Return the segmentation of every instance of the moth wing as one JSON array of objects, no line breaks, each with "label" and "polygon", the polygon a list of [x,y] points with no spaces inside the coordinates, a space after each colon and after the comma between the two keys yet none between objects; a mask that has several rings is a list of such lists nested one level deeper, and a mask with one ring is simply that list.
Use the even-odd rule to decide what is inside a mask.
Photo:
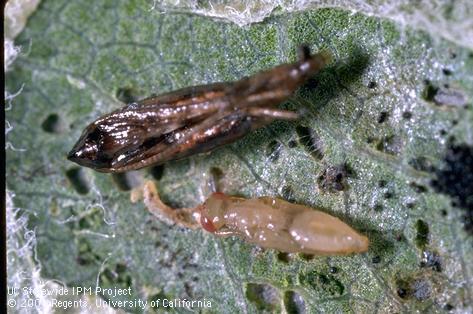
[{"label": "moth wing", "polygon": [[112,113],[108,116],[111,120],[124,121],[116,124],[117,132],[130,127],[136,128],[137,132],[144,130],[151,134],[171,132],[183,126],[190,121],[195,121],[202,120],[215,112],[223,109],[227,104],[225,100],[229,87],[229,83],[215,83],[213,84],[188,87],[171,92],[158,96],[147,98],[135,103],[132,103]]},{"label": "moth wing", "polygon": [[198,98],[203,99],[208,98],[206,99],[214,98],[219,95],[228,93],[231,89],[231,84],[227,83],[219,82],[206,85],[203,85],[187,87],[170,92],[162,94],[158,96],[150,97],[142,100],[138,103],[144,106],[159,106],[159,104],[165,104],[178,103],[183,104],[192,102],[192,99]]},{"label": "moth wing", "polygon": [[190,87],[159,96],[146,99],[139,102],[130,104],[98,119],[95,123],[103,135],[103,150],[116,158],[123,155],[121,160],[128,161],[127,152],[133,156],[138,153],[133,153],[148,141],[154,141],[164,135],[206,119],[213,114],[226,106],[227,83],[216,83],[209,86],[200,86]]},{"label": "moth wing", "polygon": [[232,141],[245,135],[252,127],[252,123],[246,116],[236,112],[231,113],[227,112],[217,112],[206,119],[191,126],[186,126],[162,136],[151,139],[134,152],[128,152],[126,160],[118,158],[111,164],[115,171],[125,171],[133,169],[138,169],[152,164],[164,162],[173,159],[179,159],[191,155],[208,151],[213,148]]}]

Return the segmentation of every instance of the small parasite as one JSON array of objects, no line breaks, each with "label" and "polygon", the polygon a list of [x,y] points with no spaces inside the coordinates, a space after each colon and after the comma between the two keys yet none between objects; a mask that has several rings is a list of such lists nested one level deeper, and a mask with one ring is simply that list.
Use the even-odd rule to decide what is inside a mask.
[{"label": "small parasite", "polygon": [[254,129],[264,126],[275,120],[293,120],[299,118],[297,113],[275,108],[285,101],[309,78],[321,70],[330,60],[330,56],[326,53],[311,55],[308,47],[302,46],[299,50],[299,61],[291,64],[284,64],[234,82],[226,82],[190,87],[142,100],[136,103],[132,103],[99,118],[88,126],[67,156],[69,160],[101,172],[124,172],[187,157],[194,154],[207,152],[219,146],[235,141]]},{"label": "small parasite", "polygon": [[367,237],[358,233],[339,219],[323,212],[306,206],[294,204],[277,198],[269,197],[263,197],[251,199],[229,196],[222,193],[214,193],[202,204],[194,208],[173,209],[164,204],[160,199],[153,181],[147,181],[142,189],[144,202],[150,212],[166,223],[173,224],[193,229],[201,228],[217,236],[225,237],[236,236],[248,242],[253,243],[263,248],[269,248],[289,253],[299,253],[323,255],[343,255],[368,251],[369,241]]}]

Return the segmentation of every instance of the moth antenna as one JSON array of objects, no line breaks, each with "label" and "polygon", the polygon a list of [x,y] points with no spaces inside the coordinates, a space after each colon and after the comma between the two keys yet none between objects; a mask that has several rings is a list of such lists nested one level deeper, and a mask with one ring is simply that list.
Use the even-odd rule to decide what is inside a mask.
[{"label": "moth antenna", "polygon": [[298,57],[300,61],[307,61],[311,59],[311,53],[310,48],[307,44],[303,44],[299,46],[298,51]]}]

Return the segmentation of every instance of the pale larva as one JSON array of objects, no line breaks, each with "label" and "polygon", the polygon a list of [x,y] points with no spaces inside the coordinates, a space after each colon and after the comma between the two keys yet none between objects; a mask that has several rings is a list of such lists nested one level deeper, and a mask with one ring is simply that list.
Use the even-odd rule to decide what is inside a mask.
[{"label": "pale larva", "polygon": [[143,190],[145,203],[150,211],[162,220],[195,229],[199,227],[217,236],[236,236],[248,242],[253,243],[263,248],[270,248],[289,253],[301,253],[323,255],[339,255],[364,252],[368,250],[369,242],[367,237],[358,233],[352,228],[337,218],[318,210],[306,206],[294,204],[283,200],[271,197],[263,197],[250,199],[228,196],[222,193],[213,193],[202,205],[189,209],[173,209],[162,203],[153,183],[149,181],[145,185]]}]

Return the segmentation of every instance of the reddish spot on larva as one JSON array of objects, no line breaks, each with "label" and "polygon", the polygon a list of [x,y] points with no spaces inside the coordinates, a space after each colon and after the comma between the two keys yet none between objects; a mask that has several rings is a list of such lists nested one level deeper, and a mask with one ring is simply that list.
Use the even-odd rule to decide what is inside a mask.
[{"label": "reddish spot on larva", "polygon": [[200,223],[201,223],[203,229],[211,233],[215,233],[217,230],[214,225],[205,215],[201,215]]},{"label": "reddish spot on larva", "polygon": [[215,192],[210,196],[215,198],[218,199],[224,199],[228,198],[224,193],[220,192]]}]

